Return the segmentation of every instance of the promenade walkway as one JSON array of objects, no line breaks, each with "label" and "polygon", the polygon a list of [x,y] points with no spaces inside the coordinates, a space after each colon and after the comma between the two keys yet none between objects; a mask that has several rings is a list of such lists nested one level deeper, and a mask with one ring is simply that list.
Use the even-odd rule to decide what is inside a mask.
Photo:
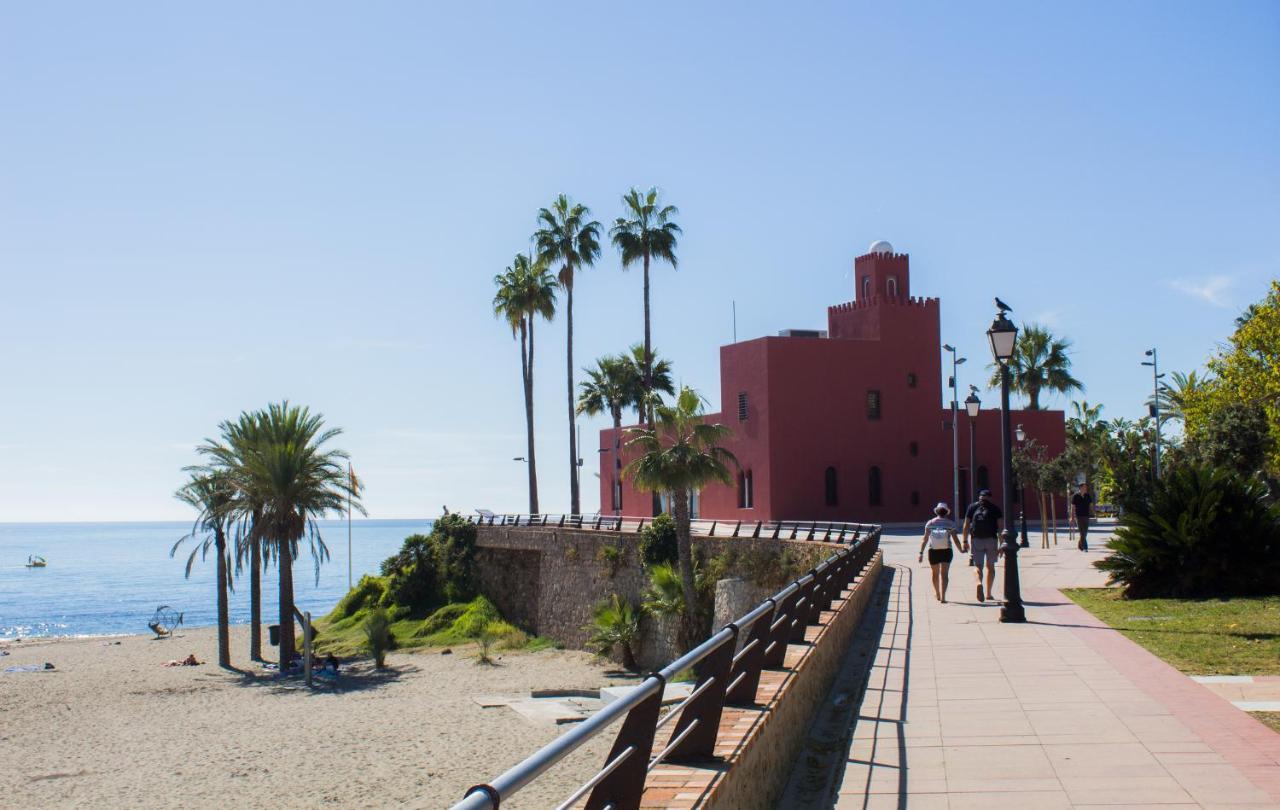
[{"label": "promenade walkway", "polygon": [[[935,602],[926,567],[915,562],[918,537],[900,534],[883,539],[887,568],[876,604],[884,617],[850,658],[810,742],[809,775],[794,780],[782,806],[854,809],[968,810],[1151,807],[1202,808],[1280,808],[1280,737],[1202,685],[1179,673],[1063,597],[1058,587],[1103,585],[1103,576],[1089,565],[1102,551],[1083,554],[1065,544],[1042,552],[1037,536],[1020,557],[1028,624],[1000,625],[996,603],[976,603],[971,569],[957,559],[947,605]],[[863,679],[867,684],[859,705],[841,708],[841,695],[857,695]],[[823,743],[824,733],[839,725],[840,745]],[[825,756],[830,776],[817,776]]]}]

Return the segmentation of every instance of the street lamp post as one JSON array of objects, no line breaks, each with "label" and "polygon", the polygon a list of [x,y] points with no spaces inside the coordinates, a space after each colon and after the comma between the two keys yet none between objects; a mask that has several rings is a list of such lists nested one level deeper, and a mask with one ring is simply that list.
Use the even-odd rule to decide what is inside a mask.
[{"label": "street lamp post", "polygon": [[968,481],[969,485],[968,502],[971,504],[977,501],[975,495],[976,487],[976,424],[981,404],[977,394],[977,386],[970,384],[970,395],[965,399],[965,406],[968,417],[970,437],[970,460]]},{"label": "street lamp post", "polygon": [[953,365],[952,374],[950,380],[953,395],[951,403],[951,429],[953,440],[953,508],[958,508],[960,499],[959,482],[958,419],[957,366],[967,361],[964,357],[957,358],[956,348],[949,344],[944,344],[942,348],[951,353]]},{"label": "street lamp post", "polygon": [[1157,480],[1160,476],[1161,415],[1160,408],[1160,385],[1159,380],[1165,375],[1158,373],[1158,356],[1157,349],[1153,347],[1145,352],[1146,356],[1150,357],[1151,361],[1143,361],[1142,365],[1151,367],[1153,375],[1153,399],[1151,409],[1151,413],[1155,421],[1155,438],[1153,456],[1153,477]]},{"label": "street lamp post", "polygon": [[1010,378],[1008,363],[1014,353],[1018,329],[1004,314],[1009,308],[997,299],[998,313],[987,333],[993,356],[1000,368],[1001,386],[1002,504],[1002,511],[1004,515],[1004,527],[1002,534],[1005,563],[1004,568],[1004,589],[1005,603],[1000,612],[1000,622],[1017,623],[1026,622],[1025,611],[1021,598],[1017,559],[1018,547],[1014,533],[1008,527],[1011,502],[1012,459],[1009,392]]},{"label": "street lamp post", "polygon": [[[1029,546],[1026,517],[1026,497],[1025,482],[1018,475],[1018,482],[1020,506],[1020,546],[1027,549]],[[1016,428],[1015,435],[1021,449],[1025,447],[1025,443],[1027,436],[1022,424],[1020,422]]]}]

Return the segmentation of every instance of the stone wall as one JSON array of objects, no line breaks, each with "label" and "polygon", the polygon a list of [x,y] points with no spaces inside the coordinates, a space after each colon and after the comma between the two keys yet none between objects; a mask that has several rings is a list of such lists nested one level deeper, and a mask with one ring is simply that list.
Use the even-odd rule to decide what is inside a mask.
[{"label": "stone wall", "polygon": [[[616,593],[634,603],[640,602],[648,583],[639,555],[639,535],[564,527],[478,526],[477,555],[479,582],[482,592],[492,600],[506,618],[527,631],[556,640],[571,648],[583,648],[589,635],[584,627],[590,623],[594,606]],[[787,548],[795,555],[799,576],[840,547],[827,543],[753,538],[694,538],[695,545],[712,557],[731,547],[745,554]],[[604,548],[617,548],[621,556],[614,565],[608,562]]]}]

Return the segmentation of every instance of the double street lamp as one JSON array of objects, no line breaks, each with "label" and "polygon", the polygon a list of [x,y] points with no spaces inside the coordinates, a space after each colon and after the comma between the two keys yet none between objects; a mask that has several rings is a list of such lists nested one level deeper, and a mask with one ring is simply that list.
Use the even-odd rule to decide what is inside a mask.
[{"label": "double street lamp", "polygon": [[953,438],[953,506],[959,507],[960,494],[959,479],[958,428],[958,411],[957,370],[959,365],[966,362],[966,358],[957,356],[957,351],[955,347],[949,344],[944,344],[942,348],[946,351],[950,352],[953,366],[950,381],[953,396],[951,403],[951,430]]},{"label": "double street lamp", "polygon": [[1004,571],[1004,590],[1005,602],[1000,612],[1000,622],[1018,623],[1026,621],[1025,612],[1021,598],[1017,559],[1018,547],[1014,533],[1009,529],[1009,516],[1011,509],[1012,456],[1010,414],[1010,376],[1008,364],[1014,352],[1018,331],[1017,327],[1005,316],[1009,308],[996,298],[998,313],[987,333],[993,356],[1000,368],[1001,390],[1002,509],[1004,516],[1004,527],[1002,537],[1005,562]]},{"label": "double street lamp", "polygon": [[968,503],[973,504],[976,500],[976,423],[980,410],[981,404],[977,394],[977,385],[969,384],[970,392],[965,401],[965,408],[968,416],[970,437],[969,436],[970,458],[968,481],[969,486]]},{"label": "double street lamp", "polygon": [[1141,365],[1151,367],[1153,376],[1153,395],[1150,413],[1155,422],[1155,435],[1153,455],[1153,478],[1158,479],[1160,474],[1161,417],[1160,406],[1161,399],[1160,392],[1160,379],[1165,375],[1158,372],[1158,355],[1156,347],[1145,351],[1145,355],[1152,359],[1148,361],[1143,361]]}]

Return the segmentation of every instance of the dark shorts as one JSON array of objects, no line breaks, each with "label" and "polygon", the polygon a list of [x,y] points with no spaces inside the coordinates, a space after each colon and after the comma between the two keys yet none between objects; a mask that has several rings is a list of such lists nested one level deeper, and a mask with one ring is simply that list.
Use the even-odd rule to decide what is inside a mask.
[{"label": "dark shorts", "polygon": [[928,562],[932,565],[944,563],[950,564],[953,559],[953,550],[949,547],[945,549],[928,549]]}]

